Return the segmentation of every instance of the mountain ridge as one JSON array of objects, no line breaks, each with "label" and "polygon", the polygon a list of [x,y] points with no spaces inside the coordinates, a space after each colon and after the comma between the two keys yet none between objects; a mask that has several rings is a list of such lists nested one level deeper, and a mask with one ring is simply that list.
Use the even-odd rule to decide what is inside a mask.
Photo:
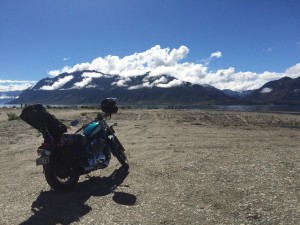
[{"label": "mountain ridge", "polygon": [[109,97],[115,97],[119,99],[122,104],[179,104],[183,105],[220,104],[300,104],[300,77],[294,79],[286,77],[273,81],[267,83],[257,90],[241,92],[236,92],[229,90],[220,90],[212,86],[195,84],[181,81],[169,75],[151,76],[149,72],[138,76],[122,77],[118,75],[106,74],[92,70],[86,70],[70,73],[64,73],[52,78],[45,78],[36,83],[34,86],[22,92],[17,99],[13,99],[9,104],[19,104],[21,103],[30,104],[39,102],[45,104],[97,104],[103,99]]},{"label": "mountain ridge", "polygon": [[147,73],[139,76],[124,78],[117,75],[108,75],[100,72],[87,70],[73,73],[65,73],[53,78],[45,78],[41,80],[33,87],[22,92],[18,98],[10,102],[11,104],[30,103],[40,102],[46,104],[98,104],[103,98],[110,97],[115,97],[125,104],[210,104],[234,101],[235,99],[226,95],[221,91],[212,87],[207,87],[187,82],[182,82],[171,76],[167,75],[152,77]]},{"label": "mountain ridge", "polygon": [[296,105],[300,104],[300,77],[293,79],[289,77],[284,77],[278,80],[272,81],[271,81],[265,84],[260,88],[254,91],[248,96],[247,95],[246,99],[251,101],[254,104],[274,104],[278,105],[283,104],[292,105]]},{"label": "mountain ridge", "polygon": [[18,98],[19,94],[23,91],[1,91],[0,94],[0,104],[5,104],[17,98]]}]

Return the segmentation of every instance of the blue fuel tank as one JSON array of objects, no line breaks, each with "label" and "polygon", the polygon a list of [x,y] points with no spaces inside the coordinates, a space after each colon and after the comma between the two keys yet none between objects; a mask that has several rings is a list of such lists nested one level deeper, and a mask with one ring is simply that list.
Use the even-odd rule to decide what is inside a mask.
[{"label": "blue fuel tank", "polygon": [[94,121],[96,122],[90,122],[92,123],[88,124],[86,128],[84,128],[83,134],[88,138],[92,137],[93,136],[99,132],[101,131],[102,127],[101,123],[98,121]]}]

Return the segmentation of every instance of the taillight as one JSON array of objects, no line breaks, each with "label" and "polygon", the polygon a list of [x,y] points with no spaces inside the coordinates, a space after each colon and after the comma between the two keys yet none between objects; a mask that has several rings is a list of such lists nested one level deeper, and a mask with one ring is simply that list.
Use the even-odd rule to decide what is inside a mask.
[{"label": "taillight", "polygon": [[51,152],[49,150],[38,148],[37,151],[38,156],[50,156]]},{"label": "taillight", "polygon": [[45,142],[43,143],[42,143],[40,147],[37,149],[37,153],[39,156],[43,154],[44,154],[45,149],[48,149],[49,145],[49,143]]},{"label": "taillight", "polygon": [[37,155],[40,156],[42,151],[42,149],[38,148],[37,151]]},{"label": "taillight", "polygon": [[41,148],[46,148],[46,150],[49,146],[49,143],[45,142],[43,144],[42,142]]}]

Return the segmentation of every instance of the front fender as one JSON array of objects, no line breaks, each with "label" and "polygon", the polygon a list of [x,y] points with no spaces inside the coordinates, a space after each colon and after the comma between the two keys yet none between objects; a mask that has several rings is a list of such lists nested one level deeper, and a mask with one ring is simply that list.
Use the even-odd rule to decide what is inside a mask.
[{"label": "front fender", "polygon": [[118,150],[119,147],[116,141],[114,136],[113,135],[109,135],[108,138],[109,146],[113,155],[115,155]]}]

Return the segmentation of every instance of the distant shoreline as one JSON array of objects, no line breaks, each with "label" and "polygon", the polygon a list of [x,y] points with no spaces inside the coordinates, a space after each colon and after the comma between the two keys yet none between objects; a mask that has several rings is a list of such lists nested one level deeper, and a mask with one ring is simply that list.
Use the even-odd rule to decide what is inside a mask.
[{"label": "distant shoreline", "polygon": [[[300,114],[300,105],[242,105],[119,105],[119,109],[168,109],[173,110],[171,109],[178,110],[204,110],[225,111],[249,112],[262,112],[283,113]],[[57,105],[45,104],[44,106],[49,109],[53,108],[60,109],[100,109],[99,105]],[[0,108],[21,108],[21,104],[0,104]],[[23,109],[27,104],[22,104]]]}]

